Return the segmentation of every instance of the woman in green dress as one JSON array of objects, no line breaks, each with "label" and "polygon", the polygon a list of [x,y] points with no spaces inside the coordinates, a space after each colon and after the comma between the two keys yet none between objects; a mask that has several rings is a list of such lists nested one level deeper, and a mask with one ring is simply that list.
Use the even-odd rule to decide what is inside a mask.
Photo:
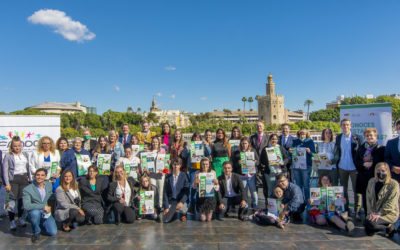
[{"label": "woman in green dress", "polygon": [[213,144],[212,149],[212,157],[213,163],[212,163],[214,171],[216,172],[216,177],[218,178],[223,172],[223,165],[222,167],[223,162],[228,161],[230,161],[229,160],[231,156],[231,149],[229,141],[226,135],[224,130],[220,127],[216,132],[216,139]]}]

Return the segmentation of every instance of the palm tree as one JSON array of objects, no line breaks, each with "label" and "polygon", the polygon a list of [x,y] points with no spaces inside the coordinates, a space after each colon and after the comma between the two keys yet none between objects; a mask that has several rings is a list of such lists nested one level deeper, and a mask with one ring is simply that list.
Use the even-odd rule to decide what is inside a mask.
[{"label": "palm tree", "polygon": [[140,113],[141,112],[141,108],[139,106],[137,109],[137,113]]},{"label": "palm tree", "polygon": [[228,109],[223,109],[223,111],[225,114],[226,118],[227,118],[229,114],[232,114],[232,111]]},{"label": "palm tree", "polygon": [[253,101],[253,97],[249,97],[248,100],[250,109],[251,109],[251,105],[254,100]]},{"label": "palm tree", "polygon": [[307,120],[309,120],[309,111],[310,105],[313,105],[313,101],[309,99],[308,99],[304,102],[304,106],[307,106]]},{"label": "palm tree", "polygon": [[129,106],[127,109],[126,113],[133,113],[133,108]]},{"label": "palm tree", "polygon": [[248,98],[244,97],[242,99],[243,104],[244,102],[244,107],[243,111],[245,114],[245,105],[247,101],[247,99]]}]

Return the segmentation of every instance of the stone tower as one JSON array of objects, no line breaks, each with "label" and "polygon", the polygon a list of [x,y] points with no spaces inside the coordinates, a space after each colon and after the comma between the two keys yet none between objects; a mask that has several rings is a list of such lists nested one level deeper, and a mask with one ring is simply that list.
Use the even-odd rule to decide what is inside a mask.
[{"label": "stone tower", "polygon": [[285,123],[285,116],[284,99],[284,95],[277,95],[275,92],[275,84],[272,77],[271,72],[268,76],[268,80],[266,84],[266,96],[259,96],[258,101],[258,113],[259,119],[269,124],[280,124]]}]

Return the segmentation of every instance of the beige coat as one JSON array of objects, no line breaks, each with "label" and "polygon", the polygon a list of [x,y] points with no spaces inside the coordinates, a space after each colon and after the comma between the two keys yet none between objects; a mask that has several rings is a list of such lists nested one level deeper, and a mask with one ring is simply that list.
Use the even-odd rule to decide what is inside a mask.
[{"label": "beige coat", "polygon": [[375,185],[377,181],[375,178],[371,178],[368,183],[367,191],[366,195],[367,209],[367,215],[374,213],[381,213],[381,219],[389,223],[395,223],[398,218],[399,214],[399,206],[398,202],[399,198],[399,185],[396,181],[392,179],[386,182],[378,194],[378,198],[376,201],[375,189]]}]

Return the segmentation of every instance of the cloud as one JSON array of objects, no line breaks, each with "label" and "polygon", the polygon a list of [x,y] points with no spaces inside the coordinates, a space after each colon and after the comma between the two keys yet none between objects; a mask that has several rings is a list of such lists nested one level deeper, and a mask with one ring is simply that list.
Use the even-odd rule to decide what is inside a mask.
[{"label": "cloud", "polygon": [[176,67],[172,66],[167,66],[166,65],[165,70],[170,71],[176,71]]},{"label": "cloud", "polygon": [[176,97],[175,93],[174,95],[173,93],[171,96],[171,99],[175,99]]},{"label": "cloud", "polygon": [[78,21],[74,21],[71,17],[67,16],[65,12],[57,10],[49,9],[42,9],[37,11],[29,17],[28,16],[28,21],[34,24],[39,24],[49,26],[54,29],[54,32],[62,35],[66,40],[73,41],[82,42],[85,40],[92,40],[96,35],[92,32],[90,32],[88,28],[83,24]]},{"label": "cloud", "polygon": [[161,91],[160,93],[159,91],[156,95],[159,97],[163,96],[162,95]]},{"label": "cloud", "polygon": [[204,96],[199,99],[203,101],[207,100],[207,97]]},{"label": "cloud", "polygon": [[3,87],[3,90],[6,91],[12,91],[15,89],[13,88],[7,87]]},{"label": "cloud", "polygon": [[114,85],[114,89],[117,93],[118,92],[120,91],[120,87],[116,85]]}]

